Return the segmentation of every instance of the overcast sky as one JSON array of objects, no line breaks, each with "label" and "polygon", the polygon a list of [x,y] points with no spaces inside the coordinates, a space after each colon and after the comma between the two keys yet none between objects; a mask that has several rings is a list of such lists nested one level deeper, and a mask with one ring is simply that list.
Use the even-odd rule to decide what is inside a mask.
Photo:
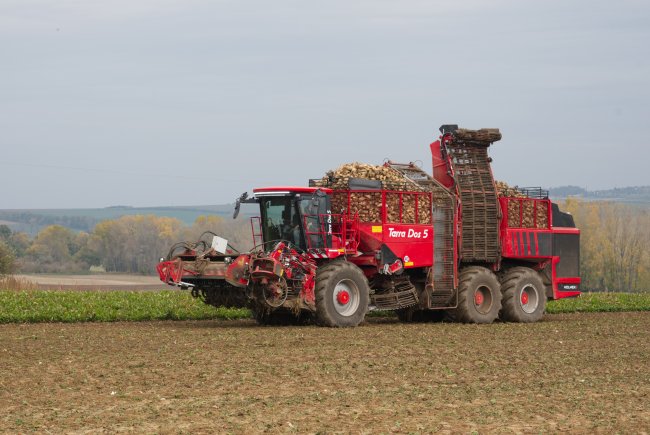
[{"label": "overcast sky", "polygon": [[0,0],[0,208],[55,208],[213,204],[226,203],[255,186],[289,184],[302,185],[344,162],[420,161],[428,172],[431,168],[428,146],[443,123],[457,123],[466,128],[499,127],[504,139],[492,147],[495,177],[515,185],[551,187],[570,184],[595,189],[650,184],[650,1],[545,0],[340,1],[74,0]]}]

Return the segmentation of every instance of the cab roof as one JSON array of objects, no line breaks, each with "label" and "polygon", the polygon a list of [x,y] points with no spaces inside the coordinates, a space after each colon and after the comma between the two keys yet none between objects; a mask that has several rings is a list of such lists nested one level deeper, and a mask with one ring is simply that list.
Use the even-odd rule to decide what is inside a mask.
[{"label": "cab roof", "polygon": [[327,194],[332,193],[332,189],[328,188],[311,187],[291,186],[274,186],[270,187],[257,188],[253,189],[253,193],[265,193],[270,194],[275,193],[282,194],[291,193],[312,194],[318,190],[320,190]]}]

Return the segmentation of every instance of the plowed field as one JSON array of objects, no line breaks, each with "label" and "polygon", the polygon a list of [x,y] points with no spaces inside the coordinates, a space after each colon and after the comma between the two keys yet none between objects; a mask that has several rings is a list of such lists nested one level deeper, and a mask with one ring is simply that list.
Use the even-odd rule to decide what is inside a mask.
[{"label": "plowed field", "polygon": [[648,432],[650,428],[650,313],[611,313],[547,315],[542,322],[530,325],[497,323],[492,325],[430,324],[401,324],[393,319],[372,319],[357,329],[332,329],[313,327],[259,327],[252,321],[215,321],[0,325],[0,432],[112,432],[128,431],[169,433],[232,432],[411,433],[450,432],[508,433],[517,432]]},{"label": "plowed field", "polygon": [[18,280],[25,280],[33,284],[34,288],[53,290],[59,290],[63,289],[70,290],[151,290],[168,289],[173,288],[161,282],[157,276],[146,276],[130,274],[118,274],[111,273],[107,274],[99,274],[83,275],[73,274],[69,275],[55,274],[47,274],[15,275]]}]

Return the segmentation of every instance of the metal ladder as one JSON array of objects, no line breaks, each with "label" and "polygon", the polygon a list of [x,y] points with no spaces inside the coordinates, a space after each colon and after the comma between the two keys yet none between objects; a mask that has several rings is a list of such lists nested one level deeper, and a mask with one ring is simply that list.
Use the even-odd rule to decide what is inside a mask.
[{"label": "metal ladder", "polygon": [[454,293],[455,256],[456,242],[454,235],[454,212],[456,208],[456,202],[454,196],[436,180],[416,165],[412,164],[403,164],[388,162],[387,166],[398,172],[405,178],[427,192],[432,192],[432,221],[434,230],[433,257],[433,265],[428,273],[426,289],[429,296],[428,303],[429,308],[443,307],[448,305]]}]

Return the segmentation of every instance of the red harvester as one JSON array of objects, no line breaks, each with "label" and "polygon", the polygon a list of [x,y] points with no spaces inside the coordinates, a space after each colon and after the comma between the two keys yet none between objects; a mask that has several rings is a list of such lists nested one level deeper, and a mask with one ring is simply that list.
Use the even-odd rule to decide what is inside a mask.
[{"label": "red harvester", "polygon": [[384,163],[402,182],[349,178],[343,187],[338,179],[311,181],[309,187],[270,187],[254,189],[252,198],[245,194],[237,200],[236,214],[241,203],[259,203],[260,216],[250,219],[256,248],[248,253],[239,253],[215,235],[212,243],[178,244],[157,267],[162,282],[188,289],[209,304],[251,308],[259,324],[293,323],[312,317],[320,326],[358,326],[369,309],[395,310],[401,321],[425,320],[441,317],[472,323],[489,323],[500,317],[504,321],[533,322],[541,318],[548,300],[579,295],[579,233],[570,214],[561,212],[542,189],[519,189],[517,196],[498,196],[487,151],[490,145],[502,137],[497,129],[463,130],[454,125],[443,125],[440,138],[430,145],[433,162],[433,177],[414,164]]}]

